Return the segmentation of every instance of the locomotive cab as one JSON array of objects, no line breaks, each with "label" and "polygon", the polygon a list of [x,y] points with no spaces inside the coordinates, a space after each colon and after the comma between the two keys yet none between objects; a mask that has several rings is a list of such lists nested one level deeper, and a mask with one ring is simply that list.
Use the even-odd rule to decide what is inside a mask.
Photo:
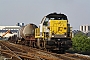
[{"label": "locomotive cab", "polygon": [[[43,27],[41,28],[43,29],[40,29],[45,31],[43,32],[47,32],[51,35],[49,35],[50,39],[52,37],[57,38],[61,38],[59,37],[63,38],[67,37],[65,38],[70,37],[71,37],[70,33],[71,31],[70,30],[71,28],[69,23],[68,25],[68,20],[66,15],[62,14],[52,13],[54,14],[51,14],[47,15],[44,21],[42,22],[41,23]],[[44,27],[47,27],[47,29],[43,28]],[[44,30],[49,30],[47,31]],[[41,27],[42,26],[40,26],[40,27]]]}]

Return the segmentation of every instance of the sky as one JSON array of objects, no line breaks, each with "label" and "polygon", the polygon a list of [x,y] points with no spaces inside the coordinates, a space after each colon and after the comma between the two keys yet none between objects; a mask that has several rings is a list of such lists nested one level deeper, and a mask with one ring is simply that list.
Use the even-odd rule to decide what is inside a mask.
[{"label": "sky", "polygon": [[0,0],[0,23],[1,27],[3,24],[3,26],[8,25],[15,25],[17,23],[23,23],[27,24],[32,23],[37,24],[35,25],[39,26],[39,24],[44,16],[48,15],[47,14],[55,12],[60,13],[65,13],[63,14],[67,15],[69,22],[73,28],[74,29],[79,29],[79,26],[82,25],[90,25],[90,0]]}]

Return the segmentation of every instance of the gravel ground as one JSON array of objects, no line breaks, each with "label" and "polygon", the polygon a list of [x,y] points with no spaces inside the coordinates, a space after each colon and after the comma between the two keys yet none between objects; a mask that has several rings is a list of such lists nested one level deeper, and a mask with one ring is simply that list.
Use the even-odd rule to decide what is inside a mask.
[{"label": "gravel ground", "polygon": [[5,57],[0,55],[0,60],[4,60]]}]

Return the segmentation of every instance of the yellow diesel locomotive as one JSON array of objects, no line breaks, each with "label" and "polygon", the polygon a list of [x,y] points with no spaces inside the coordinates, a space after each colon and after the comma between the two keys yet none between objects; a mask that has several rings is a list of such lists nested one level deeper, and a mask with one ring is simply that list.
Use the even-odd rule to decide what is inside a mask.
[{"label": "yellow diesel locomotive", "polygon": [[38,28],[35,29],[35,38],[37,41],[37,43],[36,43],[38,47],[42,49],[42,48],[51,50],[55,50],[64,51],[70,48],[72,44],[71,40],[72,36],[72,32],[69,22],[68,24],[68,19],[66,15],[60,13],[60,14],[54,13],[52,13],[48,14],[46,17],[45,15],[41,22]]}]

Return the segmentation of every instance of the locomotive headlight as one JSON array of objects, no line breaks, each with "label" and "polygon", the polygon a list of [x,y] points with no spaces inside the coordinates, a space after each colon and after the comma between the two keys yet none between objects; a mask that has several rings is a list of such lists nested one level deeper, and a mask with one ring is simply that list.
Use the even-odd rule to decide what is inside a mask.
[{"label": "locomotive headlight", "polygon": [[63,37],[68,37],[66,35]]},{"label": "locomotive headlight", "polygon": [[54,35],[51,36],[54,37]]},{"label": "locomotive headlight", "polygon": [[67,35],[68,34],[64,33],[64,37],[67,37]]}]

